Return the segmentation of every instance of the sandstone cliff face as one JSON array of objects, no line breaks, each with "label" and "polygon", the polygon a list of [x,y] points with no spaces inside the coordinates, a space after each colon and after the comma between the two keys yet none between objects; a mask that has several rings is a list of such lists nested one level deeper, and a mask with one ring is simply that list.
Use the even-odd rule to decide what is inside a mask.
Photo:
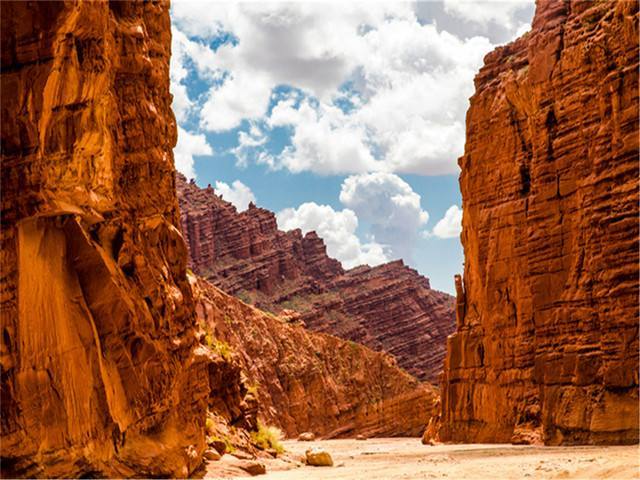
[{"label": "sandstone cliff face", "polygon": [[203,425],[209,391],[206,355],[197,347],[193,297],[186,277],[187,251],[179,231],[172,154],[177,135],[169,90],[170,21],[166,2],[2,2],[2,163],[1,394],[2,476],[185,476],[198,465],[204,444]]},{"label": "sandstone cliff face", "polygon": [[225,291],[265,310],[294,315],[310,329],[336,335],[395,355],[401,367],[419,378],[434,381],[441,370],[445,352],[446,337],[454,330],[454,299],[447,294],[430,289],[428,280],[399,261],[393,262],[373,268],[361,267],[345,272],[338,261],[328,257],[324,243],[313,231],[303,236],[298,230],[283,232],[278,230],[273,212],[252,206],[239,214],[233,206],[216,195],[212,188],[201,189],[178,174],[177,183],[183,231],[190,249],[191,264],[194,270]]},{"label": "sandstone cliff face", "polygon": [[468,442],[543,441],[548,444],[575,443],[625,443],[638,441],[638,42],[638,2],[569,2],[539,0],[532,31],[518,40],[489,54],[476,80],[476,88],[467,117],[467,139],[460,180],[464,208],[462,240],[465,252],[464,284],[459,284],[457,331],[449,340],[443,387],[442,439]]},{"label": "sandstone cliff face", "polygon": [[[431,385],[421,383],[397,367],[394,359],[386,354],[373,351],[363,346],[325,334],[310,332],[300,325],[289,325],[282,319],[256,309],[224,293],[204,280],[194,278],[197,303],[198,317],[211,336],[214,351],[220,350],[240,361],[246,378],[242,388],[250,393],[244,397],[245,404],[252,396],[259,406],[259,415],[265,423],[279,426],[290,438],[308,430],[327,437],[363,435],[368,436],[419,436],[434,412],[438,394]],[[229,414],[225,417],[233,421],[234,415]],[[237,418],[243,417],[238,409]]]}]

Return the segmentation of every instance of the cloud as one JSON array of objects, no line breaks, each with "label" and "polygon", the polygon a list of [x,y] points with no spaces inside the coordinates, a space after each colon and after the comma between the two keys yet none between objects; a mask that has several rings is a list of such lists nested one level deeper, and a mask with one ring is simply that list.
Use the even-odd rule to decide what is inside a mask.
[{"label": "cloud", "polygon": [[358,218],[370,224],[372,233],[376,241],[388,246],[392,258],[400,258],[410,261],[415,243],[418,237],[419,228],[427,222],[429,218],[428,212],[421,208],[421,197],[413,191],[409,184],[396,175],[389,173],[380,172],[376,173],[356,175],[349,177],[343,182],[340,195],[340,200],[345,206],[354,211]]},{"label": "cloud", "polygon": [[443,239],[450,238],[459,237],[462,230],[462,210],[456,205],[452,205],[446,212],[443,218],[437,222],[433,229],[432,235]]},{"label": "cloud", "polygon": [[243,211],[247,209],[250,202],[255,203],[256,199],[251,189],[239,180],[235,180],[231,186],[226,183],[216,180],[215,187],[218,193],[222,195],[223,199],[233,204],[239,211]]},{"label": "cloud", "polygon": [[290,100],[284,100],[275,105],[268,121],[270,126],[292,126],[293,130],[291,145],[287,146],[275,160],[275,167],[285,167],[292,172],[310,171],[322,174],[335,174],[372,171],[384,168],[383,163],[374,159],[366,140],[364,127],[352,121],[337,107],[325,105],[321,108],[314,108],[308,100],[303,101],[297,109]]},{"label": "cloud", "polygon": [[[484,56],[492,47],[487,39],[478,37],[463,41],[445,32],[438,32],[434,25],[421,25],[414,18],[389,20],[363,35],[354,33],[353,39],[360,62],[350,77],[356,87],[350,92],[335,95],[331,102],[282,100],[275,105],[267,122],[270,126],[287,125],[294,127],[290,145],[276,157],[276,167],[284,167],[293,172],[308,171],[323,174],[361,173],[375,171],[427,174],[431,175],[457,173],[458,169],[456,159],[462,154],[464,141],[464,116],[473,87],[472,79]],[[338,108],[333,101],[339,97],[351,106],[347,109]]]},{"label": "cloud", "polygon": [[208,143],[204,134],[195,134],[188,132],[178,125],[178,137],[177,144],[174,150],[175,168],[189,178],[195,178],[194,163],[194,155],[213,155],[213,150]]},{"label": "cloud", "polygon": [[233,3],[217,4],[190,2],[173,2],[172,15],[175,30],[205,39],[214,39],[229,32],[238,40],[217,46],[212,64],[220,70],[230,73],[223,85],[212,85],[207,100],[200,112],[200,123],[203,128],[213,131],[222,131],[238,127],[242,119],[255,119],[266,114],[272,89],[279,85],[290,84],[321,97],[335,91],[353,68],[353,58],[344,49],[342,40],[361,24],[382,21],[389,11],[411,11],[407,6],[378,6],[367,8],[344,5],[337,16],[332,8],[317,4],[269,3]]},{"label": "cloud", "polygon": [[215,54],[206,46],[189,39],[184,33],[173,27],[172,32],[172,52],[170,66],[171,91],[174,96],[172,106],[178,122],[183,123],[187,121],[190,114],[194,111],[196,104],[189,96],[185,82],[193,68],[200,75],[210,81],[221,80],[223,72],[215,68]]},{"label": "cloud", "polygon": [[222,85],[211,90],[200,112],[200,125],[203,129],[214,132],[226,131],[240,126],[243,119],[254,120],[264,115],[268,107],[272,86],[266,77],[257,73],[240,70],[235,70]]},{"label": "cloud", "polygon": [[[473,88],[473,76],[482,63],[482,57],[494,47],[487,38],[476,36],[464,39],[438,29],[435,24],[418,21],[414,5],[399,2],[331,4],[331,8],[319,3],[248,3],[216,4],[177,2],[172,5],[172,18],[182,54],[190,58],[200,76],[209,79],[209,89],[198,113],[200,127],[209,131],[220,132],[241,127],[243,119],[264,126],[266,136],[278,125],[291,128],[291,142],[279,152],[270,151],[269,142],[255,148],[254,161],[295,172],[310,171],[322,174],[346,174],[372,172],[414,173],[431,175],[455,173],[464,142],[464,117]],[[281,100],[272,105],[274,89],[284,84],[298,90],[303,101]],[[175,88],[177,112],[187,108],[181,90]],[[212,44],[231,35],[238,41]],[[501,16],[499,7],[490,17]]]},{"label": "cloud", "polygon": [[337,212],[330,206],[309,202],[301,204],[297,209],[289,208],[280,211],[277,215],[277,222],[280,229],[289,230],[300,228],[304,233],[315,231],[324,241],[327,247],[327,253],[332,257],[340,261],[345,268],[350,268],[363,264],[373,266],[389,261],[382,246],[374,241],[362,244],[355,233],[358,226],[358,218],[352,210],[346,209]]},{"label": "cloud", "polygon": [[193,103],[189,98],[186,87],[182,82],[187,78],[188,74],[187,58],[184,52],[183,45],[181,41],[181,34],[174,32],[172,39],[172,53],[170,65],[170,70],[171,92],[173,95],[172,107],[177,120],[180,124],[186,120],[190,111],[193,107]]},{"label": "cloud", "polygon": [[238,145],[230,151],[236,156],[236,162],[239,167],[246,167],[249,163],[250,159],[258,157],[265,152],[258,152],[255,150],[265,144],[268,139],[264,134],[259,127],[255,125],[251,125],[249,131],[238,131]]},{"label": "cloud", "polygon": [[517,12],[529,9],[534,1],[512,0],[498,0],[483,2],[479,2],[476,0],[443,0],[444,8],[445,12],[464,20],[486,25],[492,22],[494,22],[509,29],[515,29],[517,20],[516,16]]}]

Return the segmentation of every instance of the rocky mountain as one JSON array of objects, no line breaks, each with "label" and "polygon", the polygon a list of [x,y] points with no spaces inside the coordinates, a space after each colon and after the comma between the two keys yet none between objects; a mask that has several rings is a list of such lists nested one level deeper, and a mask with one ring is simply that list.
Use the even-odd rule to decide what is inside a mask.
[{"label": "rocky mountain", "polygon": [[460,158],[463,207],[464,282],[459,284],[457,330],[449,339],[443,387],[441,439],[468,442],[543,442],[550,444],[638,442],[638,322],[639,318],[638,189],[638,3],[629,1],[579,2],[538,0],[532,30],[516,41],[490,53],[475,80],[476,89],[467,117],[466,153]]},{"label": "rocky mountain", "polygon": [[420,379],[435,381],[442,368],[446,338],[454,329],[454,297],[430,288],[429,281],[414,270],[397,261],[371,268],[365,266],[345,271],[337,260],[328,257],[323,241],[312,231],[303,236],[300,230],[285,232],[278,230],[275,214],[251,204],[244,212],[238,212],[235,207],[217,195],[211,187],[202,189],[178,174],[177,186],[182,218],[182,230],[189,246],[192,269],[225,291],[264,310],[288,315],[303,322],[311,330],[333,334],[394,355],[401,367]]},{"label": "rocky mountain", "polygon": [[204,423],[209,391],[206,355],[202,354],[196,336],[195,306],[187,278],[187,251],[180,233],[172,151],[177,137],[169,90],[170,23],[168,2],[2,2],[2,131],[2,186],[1,407],[2,477],[186,476],[199,464],[205,444]]},{"label": "rocky mountain", "polygon": [[[373,351],[364,346],[329,335],[308,331],[304,326],[287,324],[286,320],[261,311],[221,291],[204,280],[194,278],[198,317],[213,345],[213,352],[223,352],[241,367],[245,387],[257,408],[257,415],[265,424],[276,425],[290,438],[308,430],[326,438],[361,435],[367,436],[420,436],[434,411],[438,397],[437,390],[429,384],[422,383],[398,368],[395,359],[387,354]],[[238,407],[238,414],[226,416],[232,420],[242,412]],[[226,393],[222,398],[235,398]],[[222,386],[226,382],[214,382]]]}]

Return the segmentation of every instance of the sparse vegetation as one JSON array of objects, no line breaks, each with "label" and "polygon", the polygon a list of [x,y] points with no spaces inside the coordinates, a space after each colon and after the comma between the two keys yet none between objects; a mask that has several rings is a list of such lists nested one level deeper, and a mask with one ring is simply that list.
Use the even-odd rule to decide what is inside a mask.
[{"label": "sparse vegetation", "polygon": [[221,340],[215,339],[213,347],[213,350],[217,353],[223,358],[228,361],[232,359],[233,351],[229,344]]},{"label": "sparse vegetation", "polygon": [[250,384],[247,388],[247,394],[249,394],[255,397],[257,397],[258,393],[259,385],[257,384]]},{"label": "sparse vegetation", "polygon": [[214,422],[212,418],[207,418],[205,424],[206,430],[208,434],[212,434],[214,431],[214,426],[215,428]]},{"label": "sparse vegetation", "polygon": [[246,291],[242,290],[236,294],[237,299],[238,298],[245,303],[249,304],[253,304],[252,298],[251,298],[250,294]]},{"label": "sparse vegetation", "polygon": [[219,355],[225,360],[230,361],[233,355],[233,351],[230,345],[224,341],[216,338],[208,331],[205,338],[206,345],[213,351]]},{"label": "sparse vegetation", "polygon": [[279,454],[284,453],[284,448],[281,442],[283,436],[281,430],[274,426],[267,426],[258,421],[258,431],[251,433],[252,442],[259,448],[263,450],[271,449],[275,450]]}]

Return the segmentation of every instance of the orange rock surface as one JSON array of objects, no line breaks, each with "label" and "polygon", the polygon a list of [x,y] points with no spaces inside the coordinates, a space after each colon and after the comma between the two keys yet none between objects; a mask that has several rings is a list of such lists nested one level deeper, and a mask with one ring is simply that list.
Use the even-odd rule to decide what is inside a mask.
[{"label": "orange rock surface", "polygon": [[169,90],[170,22],[167,2],[2,2],[2,168],[1,387],[2,476],[77,477],[186,476],[199,464],[204,444],[203,426],[209,390],[206,355],[199,353],[193,300],[186,275],[187,251],[180,233],[172,150],[177,137]]},{"label": "orange rock surface", "polygon": [[435,381],[441,371],[446,347],[446,338],[454,329],[454,299],[448,294],[431,289],[428,279],[398,260],[372,268],[364,266],[345,271],[338,261],[327,256],[325,244],[313,231],[303,236],[300,230],[285,232],[278,230],[275,216],[271,211],[251,205],[245,212],[237,212],[234,206],[220,198],[211,188],[201,189],[178,174],[177,183],[184,234],[189,246],[192,266],[195,271],[225,291],[261,308],[281,314],[293,314],[310,329],[339,336],[394,355],[401,367],[419,379]]},{"label": "orange rock surface", "polygon": [[[254,308],[224,293],[200,278],[195,284],[198,316],[203,326],[212,336],[213,351],[220,350],[234,357],[242,366],[246,380],[243,387],[259,404],[258,416],[264,423],[279,426],[289,438],[308,431],[326,437],[354,436],[360,434],[367,436],[419,436],[434,413],[438,396],[435,388],[416,379],[398,368],[395,359],[386,354],[373,351],[361,345],[324,334],[307,331],[303,326],[287,324],[285,320]],[[227,415],[228,420],[234,421],[234,415]]]},{"label": "orange rock surface", "polygon": [[467,117],[467,137],[464,155],[460,158],[463,207],[464,282],[458,285],[457,332],[449,338],[443,386],[441,439],[468,442],[543,442],[547,444],[626,443],[638,442],[638,203],[638,3],[633,1],[567,2],[539,0],[531,33],[489,54],[475,80],[476,88]]}]

